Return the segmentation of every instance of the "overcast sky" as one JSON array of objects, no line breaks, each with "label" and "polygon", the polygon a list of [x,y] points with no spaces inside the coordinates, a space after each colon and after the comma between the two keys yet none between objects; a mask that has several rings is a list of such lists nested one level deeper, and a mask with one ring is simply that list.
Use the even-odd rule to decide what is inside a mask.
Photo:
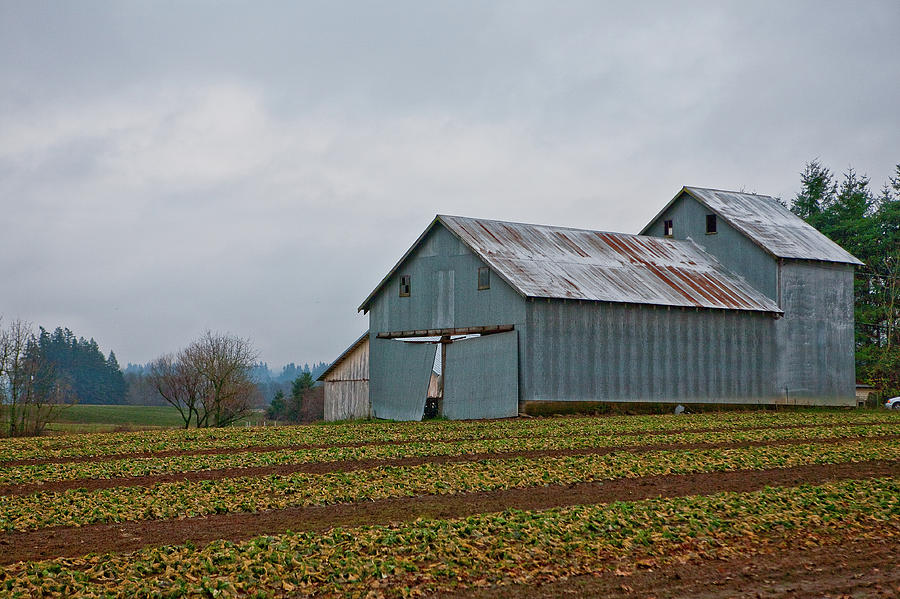
[{"label": "overcast sky", "polygon": [[273,369],[287,362],[330,361],[368,326],[355,309],[437,213],[442,213],[636,233],[683,185],[739,189],[788,198],[795,194],[804,162],[817,157],[838,172],[852,165],[880,187],[900,158],[900,1],[880,2],[460,2],[212,2],[54,2],[0,0],[0,314],[52,328],[63,325],[117,353],[120,363],[146,361],[183,346],[207,328],[249,337]]}]

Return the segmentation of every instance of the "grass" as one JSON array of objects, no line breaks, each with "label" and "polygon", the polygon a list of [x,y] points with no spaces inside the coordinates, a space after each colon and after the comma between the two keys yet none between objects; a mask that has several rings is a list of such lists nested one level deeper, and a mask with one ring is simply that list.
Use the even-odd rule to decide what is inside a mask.
[{"label": "grass", "polygon": [[77,404],[62,410],[54,423],[48,426],[48,430],[62,432],[106,432],[115,430],[149,428],[169,428],[182,426],[183,422],[179,413],[174,407],[168,406],[99,405]]},{"label": "grass", "polygon": [[[183,420],[178,410],[171,406],[102,405],[78,404],[62,409],[55,421],[47,426],[47,433],[84,433],[125,431],[158,428],[183,428]],[[248,415],[231,426],[246,426],[248,419],[253,426],[261,425],[265,414],[257,410]]]}]

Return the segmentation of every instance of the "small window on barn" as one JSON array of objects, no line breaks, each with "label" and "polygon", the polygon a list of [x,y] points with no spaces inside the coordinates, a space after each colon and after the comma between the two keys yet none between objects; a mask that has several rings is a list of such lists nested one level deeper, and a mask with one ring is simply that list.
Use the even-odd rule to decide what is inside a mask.
[{"label": "small window on barn", "polygon": [[490,289],[490,269],[487,267],[479,267],[478,270],[478,290],[483,290]]},{"label": "small window on barn", "polygon": [[713,234],[717,233],[717,218],[715,214],[708,214],[706,217],[706,234]]},{"label": "small window on barn", "polygon": [[400,297],[410,297],[411,279],[410,275],[401,275],[400,280],[400,284],[399,293]]},{"label": "small window on barn", "polygon": [[664,237],[673,237],[673,220],[664,220]]}]

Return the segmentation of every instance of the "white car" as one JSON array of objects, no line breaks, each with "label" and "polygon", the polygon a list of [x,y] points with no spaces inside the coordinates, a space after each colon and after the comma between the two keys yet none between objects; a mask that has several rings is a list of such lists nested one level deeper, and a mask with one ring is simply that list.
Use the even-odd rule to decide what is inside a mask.
[{"label": "white car", "polygon": [[889,409],[900,409],[900,396],[886,400],[885,407]]}]

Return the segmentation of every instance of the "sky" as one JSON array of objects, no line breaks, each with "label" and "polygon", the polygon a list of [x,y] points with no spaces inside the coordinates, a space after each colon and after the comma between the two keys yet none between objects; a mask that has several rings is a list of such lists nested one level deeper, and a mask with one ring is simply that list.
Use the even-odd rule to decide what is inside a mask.
[{"label": "sky", "polygon": [[635,233],[685,185],[749,191],[789,199],[797,192],[804,163],[816,158],[839,173],[851,166],[881,187],[900,159],[900,2],[848,2],[383,1],[379,2],[80,1],[0,0],[0,315],[52,328],[62,325],[116,353],[120,363],[143,363],[181,348],[208,329],[248,337],[274,370],[289,362],[331,361],[368,326],[356,309],[437,213]]}]

